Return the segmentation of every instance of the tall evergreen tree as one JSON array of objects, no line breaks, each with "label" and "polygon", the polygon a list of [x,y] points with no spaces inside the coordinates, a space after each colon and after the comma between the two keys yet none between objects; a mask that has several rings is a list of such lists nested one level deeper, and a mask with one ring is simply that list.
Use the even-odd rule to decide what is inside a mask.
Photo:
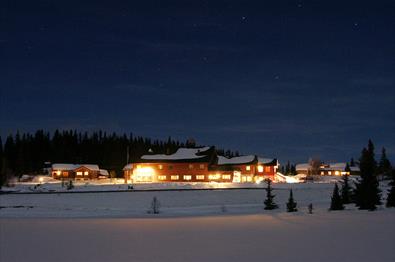
[{"label": "tall evergreen tree", "polygon": [[272,194],[272,189],[271,185],[272,181],[270,179],[266,179],[267,186],[266,191],[266,200],[264,202],[265,208],[263,209],[268,210],[272,210],[278,208],[278,205],[274,203],[274,199],[275,195]]},{"label": "tall evergreen tree", "polygon": [[342,201],[342,200],[339,194],[339,190],[336,182],[335,185],[333,193],[331,199],[331,204],[329,210],[343,210],[344,208]]},{"label": "tall evergreen tree", "polygon": [[342,186],[341,191],[341,199],[343,204],[348,204],[352,202],[352,188],[350,187],[349,180],[349,175],[345,174],[342,177],[342,183],[341,181]]},{"label": "tall evergreen tree", "polygon": [[388,184],[392,187],[388,190],[387,200],[386,203],[386,207],[395,207],[395,170],[392,170],[392,176],[391,174],[392,179],[390,183]]},{"label": "tall evergreen tree", "polygon": [[378,174],[383,176],[385,178],[391,178],[392,167],[391,164],[386,155],[386,150],[383,146],[382,151],[381,157],[380,159],[378,169]]},{"label": "tall evergreen tree", "polygon": [[287,205],[287,212],[296,212],[297,210],[297,203],[294,201],[292,189],[290,191],[290,195],[288,201],[286,205]]},{"label": "tall evergreen tree", "polygon": [[351,158],[350,162],[350,166],[354,167],[355,165],[355,163],[354,158]]},{"label": "tall evergreen tree", "polygon": [[374,158],[374,148],[373,144],[371,140],[369,140],[368,148],[363,148],[362,153],[360,159],[360,167],[361,179],[356,183],[355,196],[355,202],[359,209],[374,210],[376,209],[376,205],[381,205],[381,199],[379,185],[375,174],[376,168],[376,162]]}]

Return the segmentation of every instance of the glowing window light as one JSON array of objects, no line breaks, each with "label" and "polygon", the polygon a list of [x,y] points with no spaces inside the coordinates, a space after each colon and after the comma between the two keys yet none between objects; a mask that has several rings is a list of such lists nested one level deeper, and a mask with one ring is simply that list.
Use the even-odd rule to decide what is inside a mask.
[{"label": "glowing window light", "polygon": [[177,175],[172,175],[171,178],[171,180],[178,180],[179,178],[179,176]]},{"label": "glowing window light", "polygon": [[163,169],[163,165],[159,164],[161,165],[158,165],[158,167],[161,171]]},{"label": "glowing window light", "polygon": [[205,176],[203,175],[196,175],[196,179],[199,180],[204,180]]},{"label": "glowing window light", "polygon": [[326,173],[323,171],[321,171],[320,174],[323,175]]},{"label": "glowing window light", "polygon": [[263,171],[263,166],[259,165],[258,164],[257,170],[258,168],[258,172],[262,173]]},{"label": "glowing window light", "polygon": [[158,180],[166,180],[166,176],[162,175],[163,176],[158,176]]},{"label": "glowing window light", "polygon": [[251,170],[251,166],[247,165],[246,167],[246,171],[250,171]]},{"label": "glowing window light", "polygon": [[339,171],[335,171],[335,175],[339,175],[341,173]]},{"label": "glowing window light", "polygon": [[331,175],[333,173],[330,171],[328,171],[328,175]]},{"label": "glowing window light", "polygon": [[227,180],[231,179],[231,175],[222,175],[222,179],[227,179]]},{"label": "glowing window light", "polygon": [[185,180],[191,180],[192,178],[192,176],[190,175],[184,175],[183,178]]},{"label": "glowing window light", "polygon": [[194,166],[191,164],[190,163],[188,167],[190,168],[188,169],[193,169]]},{"label": "glowing window light", "polygon": [[200,169],[204,169],[205,167],[205,165],[204,164],[200,164],[199,167]]},{"label": "glowing window light", "polygon": [[77,176],[82,176],[84,174],[80,171],[79,171],[77,172],[76,173]]},{"label": "glowing window light", "polygon": [[57,176],[60,176],[61,175],[61,171],[59,170],[57,171],[56,172]]},{"label": "glowing window light", "polygon": [[87,172],[86,170],[84,173],[85,176],[88,176],[89,174],[88,170]]},{"label": "glowing window light", "polygon": [[139,182],[148,182],[152,181],[152,177],[153,177],[155,173],[152,167],[142,167],[138,168],[138,167],[134,170],[133,171],[133,175],[134,181]]},{"label": "glowing window light", "polygon": [[218,174],[211,174],[213,175],[209,175],[208,178],[211,180],[216,180],[220,179],[220,175]]}]

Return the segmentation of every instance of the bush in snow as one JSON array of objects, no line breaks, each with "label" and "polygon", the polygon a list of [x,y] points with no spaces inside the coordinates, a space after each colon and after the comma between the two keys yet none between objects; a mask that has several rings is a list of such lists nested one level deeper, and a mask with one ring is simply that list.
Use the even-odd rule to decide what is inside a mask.
[{"label": "bush in snow", "polygon": [[274,199],[275,195],[272,194],[272,192],[271,183],[272,183],[270,179],[266,179],[265,181],[267,184],[266,193],[266,200],[264,201],[265,207],[264,209],[267,210],[272,210],[278,208],[278,205],[274,203]]},{"label": "bush in snow", "polygon": [[308,212],[309,214],[313,214],[313,205],[311,202],[308,206]]},{"label": "bush in snow", "polygon": [[154,196],[152,201],[151,203],[150,210],[149,208],[148,213],[153,214],[159,214],[160,212],[160,203],[156,196]]},{"label": "bush in snow", "polygon": [[73,189],[74,187],[73,181],[72,180],[68,180],[70,181],[67,183],[66,189],[69,190]]},{"label": "bush in snow", "polygon": [[297,204],[294,200],[293,197],[293,193],[291,188],[290,193],[290,195],[288,201],[286,205],[287,207],[287,212],[296,212],[297,210]]},{"label": "bush in snow", "polygon": [[331,205],[329,209],[330,210],[343,210],[344,208],[342,200],[340,196],[339,191],[337,184],[336,182],[335,185],[333,193],[331,200]]}]

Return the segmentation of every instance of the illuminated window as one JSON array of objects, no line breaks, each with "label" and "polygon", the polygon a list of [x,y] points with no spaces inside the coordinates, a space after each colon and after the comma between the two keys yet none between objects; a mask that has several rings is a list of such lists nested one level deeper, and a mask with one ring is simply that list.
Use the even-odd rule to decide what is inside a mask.
[{"label": "illuminated window", "polygon": [[166,180],[166,176],[164,175],[160,176],[158,176],[158,180]]},{"label": "illuminated window", "polygon": [[265,166],[265,172],[271,172],[271,167],[269,166]]},{"label": "illuminated window", "polygon": [[185,180],[191,180],[192,178],[192,176],[190,175],[184,175],[183,178]]},{"label": "illuminated window", "polygon": [[191,164],[189,164],[189,169],[193,169],[193,165]]},{"label": "illuminated window", "polygon": [[205,176],[203,175],[196,175],[196,179],[199,180],[204,180],[205,178]]},{"label": "illuminated window", "polygon": [[137,165],[137,169],[140,169],[141,167],[141,165]]},{"label": "illuminated window", "polygon": [[251,170],[251,166],[247,165],[249,166],[246,166],[246,171],[250,171]]},{"label": "illuminated window", "polygon": [[80,171],[79,171],[77,172],[76,173],[77,176],[82,176],[84,174]]},{"label": "illuminated window", "polygon": [[208,179],[209,177],[209,180],[216,180],[220,179],[220,175],[219,174],[215,174],[213,175],[209,175]]},{"label": "illuminated window", "polygon": [[163,165],[158,165],[158,167],[161,171],[163,169]]},{"label": "illuminated window", "polygon": [[222,179],[227,179],[227,180],[231,179],[231,175],[222,175]]},{"label": "illuminated window", "polygon": [[179,178],[179,176],[177,175],[172,175],[171,178],[171,180],[178,180]]},{"label": "illuminated window", "polygon": [[251,182],[252,181],[252,177],[248,176],[247,178],[247,182]]},{"label": "illuminated window", "polygon": [[330,171],[328,171],[328,175],[331,175],[333,173]]},{"label": "illuminated window", "polygon": [[257,169],[258,169],[258,172],[262,173],[263,171],[263,166],[259,165]]},{"label": "illuminated window", "polygon": [[87,172],[86,170],[84,173],[85,176],[88,176],[89,174],[88,170]]},{"label": "illuminated window", "polygon": [[200,164],[199,167],[200,169],[204,169],[205,167],[205,165],[204,164]]},{"label": "illuminated window", "polygon": [[323,171],[321,171],[320,174],[323,175],[326,173]]},{"label": "illuminated window", "polygon": [[339,171],[335,171],[335,175],[339,175],[340,174]]},{"label": "illuminated window", "polygon": [[69,172],[65,171],[64,170],[63,175],[64,177],[68,177],[69,176]]}]

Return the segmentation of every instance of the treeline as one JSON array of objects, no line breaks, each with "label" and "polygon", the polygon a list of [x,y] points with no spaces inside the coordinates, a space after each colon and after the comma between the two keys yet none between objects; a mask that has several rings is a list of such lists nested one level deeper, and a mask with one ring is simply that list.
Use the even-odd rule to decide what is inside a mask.
[{"label": "treeline", "polygon": [[[74,130],[61,131],[57,130],[52,134],[43,130],[38,130],[34,134],[17,132],[15,135],[9,135],[4,142],[0,139],[0,168],[1,174],[7,176],[12,175],[19,176],[23,174],[37,174],[42,173],[45,162],[56,163],[86,163],[97,164],[102,168],[109,170],[115,170],[120,177],[123,166],[128,162],[138,159],[141,155],[145,154],[149,151],[158,154],[169,154],[173,153],[180,147],[191,147],[195,146],[195,142],[191,140],[184,142],[177,141],[169,137],[166,141],[158,140],[154,140],[144,137],[124,134],[120,135],[103,131],[94,132],[90,133],[86,132],[78,132]],[[219,149],[217,154],[221,155],[232,156],[238,155],[238,152]]]}]

